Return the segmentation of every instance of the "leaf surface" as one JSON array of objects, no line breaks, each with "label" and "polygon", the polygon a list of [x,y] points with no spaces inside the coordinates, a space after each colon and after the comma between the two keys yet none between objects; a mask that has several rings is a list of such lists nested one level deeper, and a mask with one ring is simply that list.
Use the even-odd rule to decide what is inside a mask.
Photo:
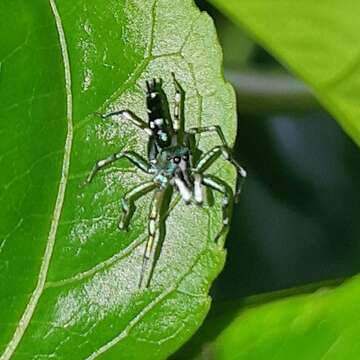
[{"label": "leaf surface", "polygon": [[[211,353],[216,360],[274,359],[278,360],[295,359],[351,360],[359,358],[360,352],[358,337],[360,328],[358,299],[360,294],[360,282],[359,275],[334,288],[321,288],[311,294],[303,294],[271,301],[256,306],[238,307],[237,312],[229,326],[207,347],[207,353]],[[221,313],[216,320],[216,324],[221,322]],[[199,360],[204,357],[200,356]]]},{"label": "leaf surface", "polygon": [[343,128],[359,146],[360,142],[360,109],[359,105],[360,83],[360,63],[359,59],[360,45],[359,35],[360,29],[360,23],[357,18],[360,11],[360,3],[352,0],[346,0],[341,2],[329,1],[316,2],[309,0],[300,1],[274,0],[209,0],[232,19],[236,23],[245,28],[255,39],[288,68],[310,85],[321,104],[333,115]]},{"label": "leaf surface", "polygon": [[[170,206],[165,239],[149,290],[138,290],[144,243],[146,239],[150,196],[140,199],[128,234],[117,229],[121,197],[134,186],[148,178],[123,160],[105,170],[87,187],[80,187],[96,160],[124,149],[146,154],[147,135],[129,124],[116,120],[102,121],[93,113],[129,109],[146,119],[145,96],[145,80],[162,76],[172,110],[174,93],[171,75],[173,70],[186,93],[185,113],[187,126],[221,124],[229,143],[233,143],[236,132],[236,115],[233,89],[223,81],[221,67],[222,57],[212,22],[208,16],[199,12],[191,0],[135,0],[83,1],[70,2],[62,0],[49,2],[17,0],[0,5],[2,35],[0,50],[0,108],[1,168],[7,170],[0,175],[1,194],[0,203],[4,212],[0,224],[0,327],[0,343],[1,359],[92,359],[96,358],[121,359],[163,359],[185,342],[200,325],[209,308],[210,299],[207,294],[210,284],[222,268],[224,260],[223,243],[215,244],[213,240],[221,225],[220,200],[212,207],[187,206],[175,199]],[[234,184],[234,170],[229,166],[220,162],[213,170],[224,179]],[[201,137],[200,146],[205,150],[218,143],[215,137]]]}]

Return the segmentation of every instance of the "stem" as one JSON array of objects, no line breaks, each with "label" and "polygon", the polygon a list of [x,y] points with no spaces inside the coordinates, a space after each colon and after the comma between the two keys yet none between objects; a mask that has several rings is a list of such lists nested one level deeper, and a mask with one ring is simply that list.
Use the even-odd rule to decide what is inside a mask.
[{"label": "stem", "polygon": [[243,69],[239,70],[225,69],[225,77],[233,84],[237,93],[239,112],[254,114],[274,112],[301,112],[319,110],[320,106],[310,89],[303,83],[289,74],[283,71],[251,69]]}]

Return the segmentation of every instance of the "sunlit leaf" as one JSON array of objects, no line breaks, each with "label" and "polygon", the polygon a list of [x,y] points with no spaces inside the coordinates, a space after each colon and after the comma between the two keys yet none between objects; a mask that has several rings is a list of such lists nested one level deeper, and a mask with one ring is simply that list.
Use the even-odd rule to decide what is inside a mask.
[{"label": "sunlit leaf", "polygon": [[[357,359],[360,355],[360,348],[358,338],[360,328],[358,299],[360,294],[360,288],[359,277],[357,276],[334,288],[320,287],[315,293],[298,295],[271,301],[256,306],[238,307],[238,311],[231,322],[214,342],[207,346],[207,350],[216,360],[247,360],[251,359],[262,360],[269,359],[284,360],[291,359],[298,360],[302,359],[347,360]],[[221,314],[216,322],[221,322]],[[264,296],[262,301],[267,300]]]},{"label": "sunlit leaf", "polygon": [[245,28],[254,38],[287,67],[311,86],[320,102],[336,119],[357,144],[360,144],[360,108],[359,104],[360,86],[360,78],[359,57],[360,43],[359,39],[360,25],[358,18],[360,10],[360,2],[349,0],[339,2],[333,1],[320,1],[316,2],[309,0],[296,1],[276,0],[209,0],[238,24]]},{"label": "sunlit leaf", "polygon": [[[91,359],[99,357],[113,359],[163,359],[186,341],[200,325],[209,308],[210,299],[207,294],[211,282],[223,267],[224,258],[222,243],[216,245],[213,240],[221,225],[220,200],[213,206],[197,207],[173,200],[167,221],[167,233],[149,290],[139,290],[138,286],[144,245],[147,235],[149,196],[140,200],[129,233],[117,230],[121,196],[146,178],[124,160],[101,172],[89,186],[80,187],[96,160],[121,149],[134,150],[146,155],[147,134],[118,119],[101,120],[95,113],[127,108],[146,118],[144,80],[162,76],[172,109],[174,94],[171,72],[175,73],[186,93],[186,126],[221,124],[229,143],[233,143],[236,132],[236,117],[234,95],[231,87],[223,81],[221,69],[221,53],[211,19],[205,14],[201,14],[190,0],[129,0],[63,1],[52,2],[15,0],[0,4],[0,100],[0,192],[1,217],[0,222],[0,345],[1,359]],[[224,179],[234,183],[234,170],[221,162],[214,170]],[[200,145],[204,150],[218,142],[211,136],[201,138]]]}]

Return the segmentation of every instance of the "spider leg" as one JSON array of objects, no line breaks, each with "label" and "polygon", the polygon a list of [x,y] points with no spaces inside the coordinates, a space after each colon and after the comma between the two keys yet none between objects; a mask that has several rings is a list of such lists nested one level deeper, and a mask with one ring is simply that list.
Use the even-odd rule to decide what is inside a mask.
[{"label": "spider leg", "polygon": [[106,119],[110,117],[118,115],[124,120],[129,121],[135,125],[136,126],[142,129],[150,135],[154,134],[153,133],[153,132],[144,120],[143,120],[131,111],[127,110],[120,110],[122,111],[117,111],[106,114],[99,114],[102,119]]},{"label": "spider leg", "polygon": [[174,129],[177,134],[179,144],[182,144],[184,135],[184,109],[185,93],[181,86],[177,80],[174,73],[172,73],[175,89],[175,97],[174,114],[174,118],[173,123]]},{"label": "spider leg", "polygon": [[227,183],[220,179],[214,176],[210,175],[205,175],[203,179],[202,183],[210,188],[223,194],[222,209],[222,219],[223,225],[221,229],[217,235],[216,234],[215,241],[217,242],[219,238],[226,234],[227,234],[230,226],[230,222],[232,210],[233,198],[233,193],[231,187]]},{"label": "spider leg", "polygon": [[121,205],[123,213],[120,218],[118,226],[120,230],[125,230],[127,231],[129,223],[136,209],[135,201],[149,192],[155,189],[158,186],[152,181],[148,181],[140,184],[135,187],[125,194],[121,201]]},{"label": "spider leg", "polygon": [[[218,136],[222,143],[223,150],[222,151],[224,158],[230,161],[236,167],[238,174],[236,189],[235,197],[235,201],[238,201],[242,186],[246,177],[246,172],[241,166],[233,157],[231,154],[231,151],[227,143],[226,139],[220,126],[216,125],[200,127],[194,127],[187,130],[187,132],[194,135],[199,134],[206,132],[216,132]],[[202,160],[200,159],[199,163]],[[211,162],[212,164],[212,159]]]},{"label": "spider leg", "polygon": [[230,149],[226,146],[216,146],[210,150],[201,157],[193,170],[196,173],[203,173],[207,169],[222,155],[224,159],[230,161],[235,167],[238,173],[235,196],[235,201],[238,201],[241,192],[242,186],[246,177],[246,172],[240,165],[233,157]]},{"label": "spider leg", "polygon": [[92,170],[88,176],[85,182],[90,183],[93,179],[97,172],[109,164],[122,158],[127,158],[131,162],[138,168],[147,173],[151,173],[152,166],[142,157],[136,153],[132,151],[125,151],[121,152],[115,153],[104,159],[96,162]]},{"label": "spider leg", "polygon": [[202,205],[203,203],[203,199],[202,182],[203,179],[201,175],[197,173],[194,176],[194,177],[193,196],[196,204],[198,205]]},{"label": "spider leg", "polygon": [[216,125],[211,125],[213,126],[198,127],[194,127],[187,130],[188,133],[196,135],[196,134],[200,134],[206,132],[216,132],[222,143],[222,145],[228,147],[225,137],[222,130],[220,126]]},{"label": "spider leg", "polygon": [[[165,201],[165,197],[166,191],[162,189],[155,192],[150,208],[149,221],[149,227],[148,229],[149,233],[147,242],[145,247],[141,272],[139,284],[139,288],[145,287],[146,288],[149,286],[151,279],[153,271],[160,253],[161,245],[163,241],[165,233],[165,219],[163,209]],[[153,260],[151,266],[148,276],[145,279],[145,273],[148,267],[148,263],[153,255]]]}]

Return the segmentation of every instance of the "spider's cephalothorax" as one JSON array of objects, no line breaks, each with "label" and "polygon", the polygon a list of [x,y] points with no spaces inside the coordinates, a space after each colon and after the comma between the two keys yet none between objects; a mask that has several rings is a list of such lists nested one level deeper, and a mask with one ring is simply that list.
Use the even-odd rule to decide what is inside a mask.
[{"label": "spider's cephalothorax", "polygon": [[[166,194],[173,189],[179,192],[186,204],[193,202],[198,205],[203,204],[203,188],[206,187],[219,192],[223,195],[223,225],[215,240],[228,232],[234,196],[231,187],[225,182],[213,175],[204,174],[214,161],[221,156],[232,163],[236,167],[238,174],[235,197],[235,201],[239,197],[243,181],[246,176],[246,172],[234,159],[222,131],[219,126],[196,127],[184,130],[184,118],[183,114],[184,92],[173,74],[175,89],[175,101],[173,117],[171,117],[167,99],[162,87],[162,79],[155,79],[147,83],[147,102],[148,122],[144,121],[129,110],[116,111],[102,116],[103,119],[113,116],[119,116],[144,130],[149,136],[147,160],[133,151],[122,151],[114,154],[105,159],[97,161],[86,181],[90,183],[98,171],[112,162],[125,157],[138,168],[151,176],[149,180],[137,185],[126,194],[121,202],[123,213],[119,222],[119,228],[126,231],[135,209],[135,201],[150,191],[155,191],[150,209],[148,230],[149,236],[145,247],[140,282],[140,286],[149,286],[153,270],[159,255],[162,242],[165,235],[165,224],[164,207],[168,206],[169,200]],[[193,136],[205,132],[216,132],[222,144],[215,147],[203,154],[196,146]],[[147,270],[147,263],[153,259],[151,268]],[[145,272],[148,270],[148,275],[145,280]]]}]

